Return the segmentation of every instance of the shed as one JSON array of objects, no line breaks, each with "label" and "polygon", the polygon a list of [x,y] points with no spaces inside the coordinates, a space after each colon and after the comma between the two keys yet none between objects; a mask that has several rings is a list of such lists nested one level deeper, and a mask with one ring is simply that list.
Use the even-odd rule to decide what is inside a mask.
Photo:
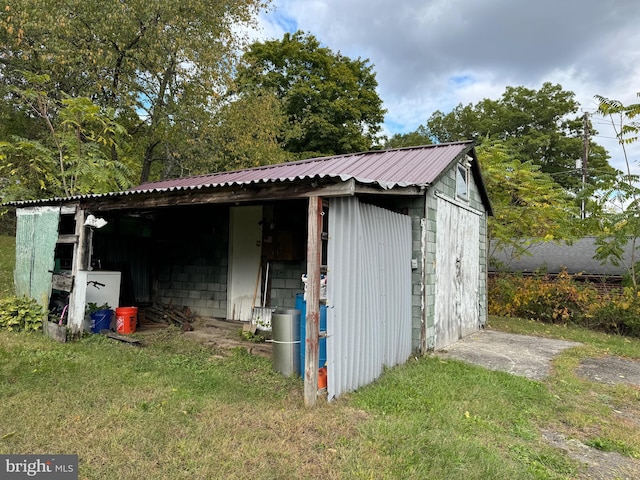
[{"label": "shed", "polygon": [[[126,191],[15,203],[17,215],[16,291],[40,300],[51,295],[51,270],[67,271],[74,279],[69,301],[69,327],[76,331],[85,328],[84,312],[93,276],[106,272],[119,272],[119,305],[140,304],[154,300],[189,306],[197,314],[248,321],[256,290],[270,307],[294,307],[302,290],[301,275],[308,274],[306,327],[305,400],[316,394],[319,316],[326,301],[326,364],[328,371],[327,394],[330,399],[375,380],[386,367],[406,362],[410,355],[442,348],[479,329],[487,320],[487,219],[492,211],[472,142],[459,142],[325,157],[230,172],[145,183]],[[320,275],[327,275],[326,300],[320,298]]]}]

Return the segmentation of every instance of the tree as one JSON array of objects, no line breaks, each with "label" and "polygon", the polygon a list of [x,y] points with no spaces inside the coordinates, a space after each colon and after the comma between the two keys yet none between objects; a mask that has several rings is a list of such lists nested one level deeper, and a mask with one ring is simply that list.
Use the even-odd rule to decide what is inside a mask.
[{"label": "tree", "polygon": [[572,239],[575,235],[574,220],[578,218],[578,212],[572,200],[551,176],[541,171],[540,167],[529,161],[522,161],[502,142],[486,142],[476,150],[495,215],[490,218],[488,227],[491,244],[490,259],[498,249],[506,253],[513,260],[525,254],[531,244],[543,241]]},{"label": "tree", "polygon": [[[595,96],[599,103],[598,112],[606,118],[609,118],[616,134],[626,165],[626,172],[620,173],[610,187],[602,192],[600,196],[600,201],[609,212],[600,219],[600,234],[597,240],[596,260],[609,260],[615,265],[623,264],[627,270],[634,290],[638,291],[640,287],[640,263],[637,251],[640,247],[640,189],[638,185],[640,177],[632,173],[627,146],[638,141],[640,132],[640,103],[626,106],[620,101],[606,98],[602,96]],[[631,259],[629,263],[625,263],[624,246],[631,244]]]},{"label": "tree", "polygon": [[[579,106],[572,92],[563,90],[561,86],[545,83],[538,91],[522,87],[507,87],[500,100],[485,99],[474,105],[458,105],[448,115],[438,110],[428,119],[426,129],[431,137],[440,142],[463,140],[474,140],[479,143],[498,139],[523,161],[529,161],[541,166],[542,172],[552,175],[561,186],[575,193],[582,189],[582,174],[576,167],[576,161],[583,157],[583,117],[576,116]],[[594,142],[590,142],[588,162],[589,172],[588,182],[595,186],[603,178],[616,172],[609,164],[607,152]],[[596,132],[590,124],[589,130],[593,136]]]},{"label": "tree", "polygon": [[[12,91],[18,100],[19,105],[41,122],[43,133],[36,138],[26,138],[14,133],[8,137],[9,141],[0,141],[0,178],[5,179],[0,186],[0,196],[4,201],[39,198],[43,194],[47,196],[66,196],[90,193],[96,193],[130,187],[128,168],[117,160],[112,159],[110,153],[112,148],[118,148],[125,144],[126,130],[114,120],[115,112],[111,109],[102,109],[85,97],[75,98],[66,97],[56,103],[47,90],[50,80],[48,75],[25,75],[29,83],[38,87],[23,89],[15,86]],[[50,111],[56,111],[58,115],[51,115]]]},{"label": "tree", "polygon": [[384,146],[386,148],[398,148],[415,146],[428,145],[433,143],[425,127],[420,125],[416,131],[402,134],[394,134],[391,138],[387,140]]},{"label": "tree", "polygon": [[205,173],[212,168],[216,171],[233,170],[285,162],[292,159],[292,154],[283,149],[280,140],[285,129],[286,121],[280,100],[273,94],[269,92],[244,94],[223,106],[215,116],[216,123],[208,135],[207,141],[210,146],[208,158],[204,165],[193,165],[191,174]]},{"label": "tree", "polygon": [[264,92],[273,92],[282,102],[288,125],[281,139],[285,149],[299,157],[348,153],[371,149],[375,142],[385,114],[381,100],[376,92],[377,83],[373,69],[368,60],[359,58],[352,60],[321,45],[314,36],[300,31],[293,34],[286,33],[282,40],[253,43],[244,56],[244,63],[238,70],[238,89],[239,93]]},{"label": "tree", "polygon": [[[199,134],[208,131],[208,125],[231,79],[244,39],[238,34],[270,0],[184,0],[177,2],[167,0],[149,1],[104,2],[93,0],[60,2],[53,0],[13,0],[0,14],[0,99],[12,100],[7,90],[12,85],[28,88],[22,72],[27,71],[37,75],[48,74],[55,88],[50,92],[57,105],[65,93],[70,98],[87,98],[98,107],[114,109],[117,122],[125,127],[135,148],[129,151],[132,159],[118,159],[118,148],[111,149],[112,160],[121,160],[136,170],[142,182],[153,176],[172,176],[181,171],[180,163],[186,160],[182,154],[183,147],[191,142],[191,153],[196,156]],[[3,111],[16,120],[16,107]],[[48,113],[53,120],[58,110],[52,109]]]}]

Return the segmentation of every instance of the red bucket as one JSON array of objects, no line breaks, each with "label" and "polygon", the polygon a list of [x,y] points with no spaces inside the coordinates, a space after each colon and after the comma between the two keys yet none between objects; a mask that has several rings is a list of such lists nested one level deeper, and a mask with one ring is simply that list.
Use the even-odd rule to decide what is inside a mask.
[{"label": "red bucket", "polygon": [[116,309],[116,330],[118,333],[127,334],[134,333],[136,329],[137,319],[137,315],[138,307],[120,307]]}]

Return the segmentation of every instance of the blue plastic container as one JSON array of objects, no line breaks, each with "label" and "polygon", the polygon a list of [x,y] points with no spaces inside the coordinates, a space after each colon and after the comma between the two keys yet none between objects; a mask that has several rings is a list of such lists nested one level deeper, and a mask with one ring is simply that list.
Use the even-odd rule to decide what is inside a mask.
[{"label": "blue plastic container", "polygon": [[[306,339],[306,303],[303,292],[296,295],[296,300],[295,309],[301,311],[300,328],[300,374],[304,379]],[[321,337],[319,341],[319,359],[318,368],[321,368],[325,366],[327,360],[326,345],[326,338]],[[325,333],[327,326],[327,308],[325,304],[320,304],[320,331]]]},{"label": "blue plastic container", "polygon": [[91,324],[91,332],[95,334],[100,332],[101,330],[110,329],[112,319],[113,315],[113,311],[109,309],[110,310],[99,310],[90,314]]}]

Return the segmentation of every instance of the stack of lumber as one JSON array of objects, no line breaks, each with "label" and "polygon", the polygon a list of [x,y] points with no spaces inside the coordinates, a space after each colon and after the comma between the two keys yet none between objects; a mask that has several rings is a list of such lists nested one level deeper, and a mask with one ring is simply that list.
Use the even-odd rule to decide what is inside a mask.
[{"label": "stack of lumber", "polygon": [[149,322],[175,325],[185,330],[192,330],[192,324],[195,319],[195,314],[187,307],[175,307],[171,305],[165,305],[161,303],[155,303],[152,305],[144,308],[143,312],[144,320]]}]

